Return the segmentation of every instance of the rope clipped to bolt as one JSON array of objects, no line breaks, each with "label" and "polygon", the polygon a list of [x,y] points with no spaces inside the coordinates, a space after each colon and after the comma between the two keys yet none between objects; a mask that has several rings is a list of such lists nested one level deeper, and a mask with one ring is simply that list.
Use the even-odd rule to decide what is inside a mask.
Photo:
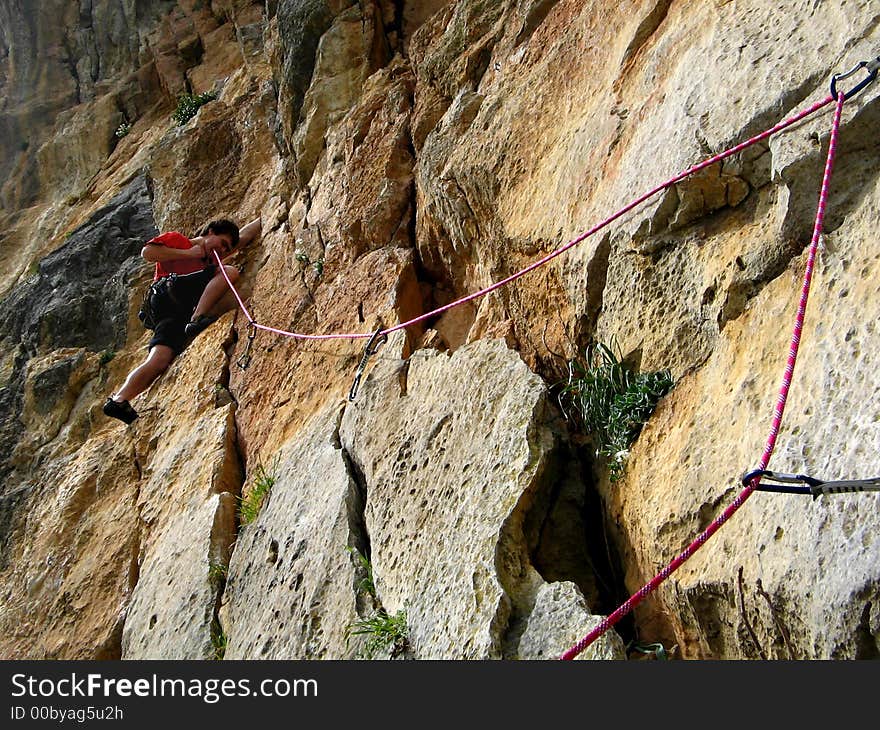
[{"label": "rope clipped to bolt", "polygon": [[[811,242],[809,248],[803,283],[787,360],[768,436],[758,468],[743,476],[745,487],[727,508],[672,561],[611,614],[602,620],[593,630],[565,652],[559,659],[566,660],[573,659],[638,605],[687,560],[713,535],[725,524],[761,485],[761,481],[765,476],[780,477],[795,477],[804,475],[781,475],[766,470],[776,443],[796,363],[811,285],[814,266],[823,228],[829,186],[836,154],[843,103],[874,81],[880,69],[880,56],[872,62],[862,61],[845,73],[833,75],[831,83],[831,95],[821,102],[822,106],[832,101],[836,103]],[[861,480],[857,482],[826,482],[826,492],[843,491],[862,491],[873,488],[874,480]],[[848,92],[838,92],[836,83],[853,75],[860,70],[866,70],[867,77]],[[811,485],[817,490],[823,482],[812,480],[820,483]]]},{"label": "rope clipped to bolt", "polygon": [[[522,269],[480,290],[403,322],[379,331],[378,335],[385,337],[393,332],[407,328],[462,305],[471,302],[499,289],[548,263],[592,236],[654,196],[686,178],[734,155],[801,121],[830,103],[835,99],[829,96],[759,134],[725,151],[715,155],[679,173],[630,202],[585,232]],[[361,339],[374,339],[377,333],[346,333],[308,334],[289,331],[258,323],[251,314],[223,268],[219,255],[213,251],[220,270],[248,322],[249,329],[260,330],[291,338],[306,340]],[[859,67],[847,73],[854,73]],[[249,344],[254,337],[249,336]],[[376,354],[374,349],[370,354]],[[876,68],[873,72],[876,77]]]}]

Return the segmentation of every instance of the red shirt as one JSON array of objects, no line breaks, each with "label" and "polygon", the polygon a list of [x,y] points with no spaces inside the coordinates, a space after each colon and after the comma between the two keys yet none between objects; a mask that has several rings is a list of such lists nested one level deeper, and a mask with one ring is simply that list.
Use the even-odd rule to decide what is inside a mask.
[{"label": "red shirt", "polygon": [[[182,258],[156,263],[154,281],[171,273],[182,274],[187,274],[202,270],[207,266],[202,259]],[[187,250],[193,247],[193,242],[180,233],[172,231],[164,233],[150,240],[147,244],[156,244],[175,249]]]}]

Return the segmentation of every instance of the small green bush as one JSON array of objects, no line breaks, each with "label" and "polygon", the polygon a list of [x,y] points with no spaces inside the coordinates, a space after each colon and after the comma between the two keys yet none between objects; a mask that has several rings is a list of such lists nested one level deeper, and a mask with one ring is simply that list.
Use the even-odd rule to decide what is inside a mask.
[{"label": "small green bush", "polygon": [[115,131],[115,137],[120,139],[124,137],[131,131],[132,125],[130,122],[124,121],[119,125]]},{"label": "small green bush", "polygon": [[176,109],[172,116],[179,126],[186,124],[197,112],[200,107],[209,102],[217,98],[216,93],[210,91],[199,94],[183,94],[178,97],[178,104]]},{"label": "small green bush", "polygon": [[317,277],[321,277],[323,275],[324,267],[324,259],[322,258],[312,261],[307,253],[301,249],[295,250],[295,259],[304,267],[311,266]]},{"label": "small green bush", "polygon": [[569,364],[570,379],[561,389],[560,402],[567,417],[576,419],[585,433],[592,434],[598,455],[607,459],[611,482],[615,481],[622,475],[629,448],[637,437],[661,398],[671,390],[673,381],[669,370],[643,373],[634,371],[620,361],[609,347],[599,343],[587,350],[586,365],[572,359]]},{"label": "small green bush", "polygon": [[407,642],[407,633],[406,612],[402,609],[391,617],[384,609],[380,609],[369,618],[356,621],[347,627],[348,636],[365,636],[369,637],[364,647],[364,653],[367,658],[371,658],[381,651],[390,649],[392,656],[396,656],[405,649]]},{"label": "small green bush", "polygon": [[276,456],[268,470],[263,464],[259,463],[255,466],[253,486],[247,495],[239,498],[239,513],[241,524],[248,524],[254,521],[258,515],[265,498],[274,486],[277,478],[278,457]]}]

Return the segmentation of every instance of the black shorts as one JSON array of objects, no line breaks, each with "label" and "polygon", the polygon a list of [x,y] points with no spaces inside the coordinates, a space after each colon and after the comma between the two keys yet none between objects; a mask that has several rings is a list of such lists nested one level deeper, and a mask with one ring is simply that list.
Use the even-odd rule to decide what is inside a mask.
[{"label": "black shorts", "polygon": [[159,312],[156,312],[157,322],[153,330],[153,335],[148,344],[148,350],[157,345],[169,346],[176,354],[180,354],[189,343],[184,328],[191,319],[194,310],[204,290],[217,271],[216,267],[209,267],[201,271],[177,276],[173,287],[174,303],[166,303]]}]

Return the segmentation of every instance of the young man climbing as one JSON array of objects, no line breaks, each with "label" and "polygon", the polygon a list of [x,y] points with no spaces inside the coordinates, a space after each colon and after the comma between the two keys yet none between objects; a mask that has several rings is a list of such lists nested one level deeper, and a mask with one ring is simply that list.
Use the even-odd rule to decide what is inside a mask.
[{"label": "young man climbing", "polygon": [[[223,259],[229,255],[240,245],[247,245],[261,233],[261,222],[259,217],[240,230],[234,222],[223,219],[211,222],[200,236],[190,240],[178,232],[164,233],[146,243],[141,252],[144,259],[155,264],[154,282],[174,274],[170,295],[165,295],[159,300],[153,295],[153,335],[148,345],[149,353],[145,361],[128,375],[121,388],[104,402],[103,413],[130,425],[139,415],[129,401],[146,390],[169,366],[176,356],[182,352],[191,340],[217,319],[222,309],[218,305],[228,289],[225,279],[217,266],[214,251]],[[238,271],[234,266],[224,265],[224,269],[231,282],[237,281]]]}]

